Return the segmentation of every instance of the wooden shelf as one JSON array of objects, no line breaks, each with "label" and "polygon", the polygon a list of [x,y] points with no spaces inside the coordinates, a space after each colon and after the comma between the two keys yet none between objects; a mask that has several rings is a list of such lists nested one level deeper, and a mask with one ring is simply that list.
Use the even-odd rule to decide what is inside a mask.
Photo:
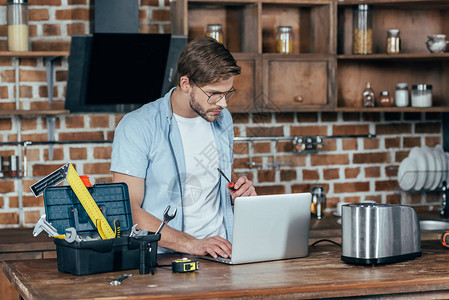
[{"label": "wooden shelf", "polygon": [[65,57],[69,56],[69,51],[0,51],[0,57],[51,57],[58,56]]},{"label": "wooden shelf", "polygon": [[337,55],[337,60],[434,60],[449,59],[449,53],[439,53],[417,54],[408,53],[404,54],[382,54],[360,55]]},{"label": "wooden shelf", "polygon": [[52,110],[48,109],[50,110],[4,110],[0,111],[0,116],[9,116],[13,115],[22,116],[46,115],[57,115],[68,114],[71,112],[68,110]]},{"label": "wooden shelf", "polygon": [[407,107],[374,107],[370,108],[360,107],[337,107],[334,111],[341,112],[449,112],[449,107],[429,107],[425,108]]}]

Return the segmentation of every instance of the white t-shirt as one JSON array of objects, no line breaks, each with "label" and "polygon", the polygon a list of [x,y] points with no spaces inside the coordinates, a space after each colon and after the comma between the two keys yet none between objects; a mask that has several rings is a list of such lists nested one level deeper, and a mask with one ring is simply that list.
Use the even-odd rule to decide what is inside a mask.
[{"label": "white t-shirt", "polygon": [[184,232],[185,232],[199,239],[218,235],[226,239],[223,213],[220,207],[219,192],[219,174],[217,170],[219,164],[218,153],[212,129],[212,124],[208,122],[201,117],[191,118],[184,118],[174,114],[180,131],[183,145],[186,168],[186,173],[185,188],[183,198]]}]

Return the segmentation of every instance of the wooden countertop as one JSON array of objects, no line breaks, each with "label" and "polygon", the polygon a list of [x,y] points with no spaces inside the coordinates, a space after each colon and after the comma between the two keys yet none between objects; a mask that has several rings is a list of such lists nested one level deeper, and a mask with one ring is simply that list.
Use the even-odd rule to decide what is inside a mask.
[{"label": "wooden countertop", "polygon": [[[24,299],[95,299],[114,298],[127,299],[172,298],[178,299],[240,297],[268,297],[281,298],[285,297],[302,298],[343,297],[382,295],[409,297],[413,294],[424,296],[440,296],[449,297],[449,274],[446,269],[449,264],[449,251],[444,250],[437,241],[425,241],[423,245],[423,256],[414,260],[375,267],[351,265],[342,262],[340,258],[341,250],[338,246],[321,244],[310,248],[309,255],[304,258],[232,266],[200,259],[200,270],[193,273],[172,273],[170,268],[156,268],[156,275],[139,275],[137,270],[129,270],[134,276],[125,280],[121,286],[110,286],[109,281],[118,278],[122,272],[116,272],[79,276],[58,272],[56,259],[5,261],[3,265],[3,271]],[[170,264],[173,259],[182,257],[182,255],[159,255],[158,264]]]}]

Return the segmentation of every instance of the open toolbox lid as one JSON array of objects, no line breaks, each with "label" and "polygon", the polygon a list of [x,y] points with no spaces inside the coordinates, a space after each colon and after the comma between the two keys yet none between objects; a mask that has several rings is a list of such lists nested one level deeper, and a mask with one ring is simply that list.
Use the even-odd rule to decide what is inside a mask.
[{"label": "open toolbox lid", "polygon": [[[46,187],[43,193],[46,217],[47,221],[61,234],[64,234],[66,228],[74,227],[79,235],[97,233],[97,229],[70,186],[57,186],[55,187]],[[93,187],[87,188],[90,193],[111,227],[114,228],[114,220],[119,220],[122,232],[131,229],[133,225],[128,188],[125,183],[114,183],[108,184],[95,184]]]}]

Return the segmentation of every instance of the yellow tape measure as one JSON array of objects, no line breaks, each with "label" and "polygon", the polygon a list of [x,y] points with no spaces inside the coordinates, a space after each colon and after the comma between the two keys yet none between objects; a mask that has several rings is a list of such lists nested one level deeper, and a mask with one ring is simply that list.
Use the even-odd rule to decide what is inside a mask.
[{"label": "yellow tape measure", "polygon": [[70,164],[66,180],[69,184],[79,200],[82,205],[88,214],[94,225],[97,229],[102,239],[110,239],[115,238],[116,235],[109,224],[89,192],[81,179],[72,164]]}]

